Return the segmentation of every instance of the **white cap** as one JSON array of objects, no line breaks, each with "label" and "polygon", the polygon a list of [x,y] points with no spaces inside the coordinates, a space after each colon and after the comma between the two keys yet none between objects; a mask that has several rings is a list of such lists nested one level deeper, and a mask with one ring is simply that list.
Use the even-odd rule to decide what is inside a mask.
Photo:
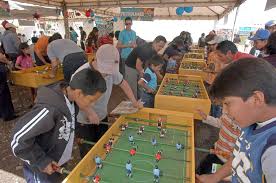
[{"label": "white cap", "polygon": [[114,46],[110,44],[107,44],[103,45],[97,50],[96,55],[96,60],[97,70],[102,73],[109,74],[113,74],[117,72],[119,72],[119,68],[120,56],[117,48]]},{"label": "white cap", "polygon": [[212,45],[213,44],[217,44],[225,40],[223,38],[222,36],[215,36],[211,41],[207,42],[208,44]]},{"label": "white cap", "polygon": [[5,27],[6,29],[11,28],[16,28],[14,29],[18,28],[13,24],[11,23],[7,23],[6,25],[5,23]]}]

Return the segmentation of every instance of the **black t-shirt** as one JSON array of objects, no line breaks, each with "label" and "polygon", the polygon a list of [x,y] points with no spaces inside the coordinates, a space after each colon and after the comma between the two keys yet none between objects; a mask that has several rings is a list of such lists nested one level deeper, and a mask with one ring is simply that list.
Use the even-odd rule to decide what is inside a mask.
[{"label": "black t-shirt", "polygon": [[126,60],[125,64],[129,67],[136,69],[136,63],[138,57],[143,63],[144,66],[146,62],[146,61],[151,58],[158,53],[153,49],[152,44],[153,43],[146,43],[146,44],[139,46],[133,49]]},{"label": "black t-shirt", "polygon": [[81,33],[81,41],[85,41],[86,33],[86,32],[82,30],[80,33]]}]

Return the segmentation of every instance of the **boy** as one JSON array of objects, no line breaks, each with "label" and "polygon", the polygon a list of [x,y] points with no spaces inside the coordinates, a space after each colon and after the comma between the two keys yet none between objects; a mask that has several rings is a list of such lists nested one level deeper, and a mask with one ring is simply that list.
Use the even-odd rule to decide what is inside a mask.
[{"label": "boy", "polygon": [[156,93],[157,87],[157,83],[158,79],[162,79],[163,78],[161,74],[160,75],[160,71],[164,63],[164,62],[163,58],[158,55],[154,55],[149,61],[148,59],[148,66],[145,70],[144,76],[138,81],[138,83],[143,89],[142,100],[144,103],[144,107],[154,108],[154,94]]},{"label": "boy", "polygon": [[[240,134],[240,128],[233,119],[229,117],[226,113],[223,113],[221,117],[220,118],[216,118],[211,116],[207,116],[202,110],[198,109],[197,111],[198,113],[202,118],[202,122],[210,125],[220,129],[219,134],[219,139],[215,142],[214,146],[214,150],[222,152],[225,154],[232,154],[235,144],[236,141]],[[204,174],[209,174],[212,172],[212,168],[213,164],[220,164],[222,165],[226,163],[229,158],[230,157],[226,157],[216,154],[208,154],[200,163],[199,167],[197,168],[197,172],[199,175]]]},{"label": "boy", "polygon": [[106,88],[105,80],[102,77],[100,73],[89,69],[85,69],[74,76],[72,80],[69,84],[65,83],[59,83],[39,88],[37,94],[35,105],[32,110],[18,120],[14,129],[11,145],[13,154],[25,162],[23,169],[25,179],[29,182],[40,182],[44,183],[53,182],[61,182],[62,176],[54,171],[56,171],[54,167],[60,167],[70,160],[73,146],[75,126],[75,119],[78,111],[77,106],[81,109],[85,109],[105,92]]},{"label": "boy", "polygon": [[218,75],[213,84],[210,91],[211,96],[220,99],[222,99],[224,111],[232,117],[242,129],[240,137],[237,139],[233,154],[233,158],[214,174],[210,175],[197,176],[198,181],[203,183],[218,182],[230,174],[232,168],[232,183],[243,182],[262,183],[262,177],[265,177],[267,183],[275,182],[276,176],[276,159],[275,155],[276,151],[275,141],[276,137],[276,95],[275,91],[276,83],[276,72],[273,66],[262,59],[254,58],[245,58],[233,63],[228,66]]},{"label": "boy", "polygon": [[[112,45],[107,44],[101,46],[98,50],[96,54],[96,61],[82,65],[75,73],[77,73],[84,69],[90,68],[88,69],[99,71],[104,78],[106,82],[107,89],[103,96],[97,100],[95,104],[90,107],[89,106],[90,114],[89,118],[82,110],[77,117],[78,121],[76,128],[76,135],[80,138],[82,138],[90,141],[97,142],[101,137],[108,129],[108,125],[104,124],[99,124],[100,121],[107,122],[108,108],[107,110],[108,103],[112,93],[113,85],[117,85],[121,88],[128,98],[132,103],[134,107],[141,108],[143,106],[141,102],[136,100],[128,83],[124,80],[122,75],[119,71],[119,54],[117,48]],[[80,154],[83,158],[90,149],[92,145],[82,144],[78,147],[80,147]]]}]

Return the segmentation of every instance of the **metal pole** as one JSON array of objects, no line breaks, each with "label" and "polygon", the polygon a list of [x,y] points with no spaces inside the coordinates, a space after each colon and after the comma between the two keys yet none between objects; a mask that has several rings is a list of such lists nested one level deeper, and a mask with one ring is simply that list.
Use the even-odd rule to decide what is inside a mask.
[{"label": "metal pole", "polygon": [[239,10],[239,6],[238,5],[235,16],[234,23],[232,30],[231,40],[233,41],[234,37],[234,33],[236,24],[236,20],[238,15]]},{"label": "metal pole", "polygon": [[71,38],[69,36],[69,24],[68,17],[67,6],[65,1],[63,1],[62,12],[63,10],[64,22],[65,34],[65,38],[67,39]]}]

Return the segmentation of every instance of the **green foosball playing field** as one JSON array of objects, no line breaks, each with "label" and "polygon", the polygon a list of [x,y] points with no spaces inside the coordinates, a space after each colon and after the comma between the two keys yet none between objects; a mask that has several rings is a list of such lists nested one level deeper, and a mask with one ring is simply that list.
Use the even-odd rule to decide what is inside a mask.
[{"label": "green foosball playing field", "polygon": [[[186,150],[190,148],[187,143],[187,139],[191,135],[187,132],[173,129],[168,129],[164,137],[160,137],[160,130],[158,130],[156,126],[145,126],[141,135],[137,134],[138,130],[141,125],[129,122],[128,127],[122,134],[116,143],[114,144],[103,163],[103,168],[97,170],[95,174],[101,177],[101,182],[115,183],[116,182],[141,182],[150,183],[154,181],[153,170],[157,164],[161,172],[160,181],[158,182],[173,182],[178,183],[189,182],[190,178],[185,174],[186,165],[192,162],[186,158]],[[133,167],[131,177],[128,177],[125,166],[129,159]],[[158,163],[155,157],[158,151],[161,151],[161,159]],[[132,148],[136,148],[136,154],[132,157],[129,152]],[[176,148],[176,143],[180,143],[184,149],[178,150]],[[134,144],[129,142],[129,136],[133,136]],[[152,139],[156,139],[157,143],[156,145],[152,145]]]}]

